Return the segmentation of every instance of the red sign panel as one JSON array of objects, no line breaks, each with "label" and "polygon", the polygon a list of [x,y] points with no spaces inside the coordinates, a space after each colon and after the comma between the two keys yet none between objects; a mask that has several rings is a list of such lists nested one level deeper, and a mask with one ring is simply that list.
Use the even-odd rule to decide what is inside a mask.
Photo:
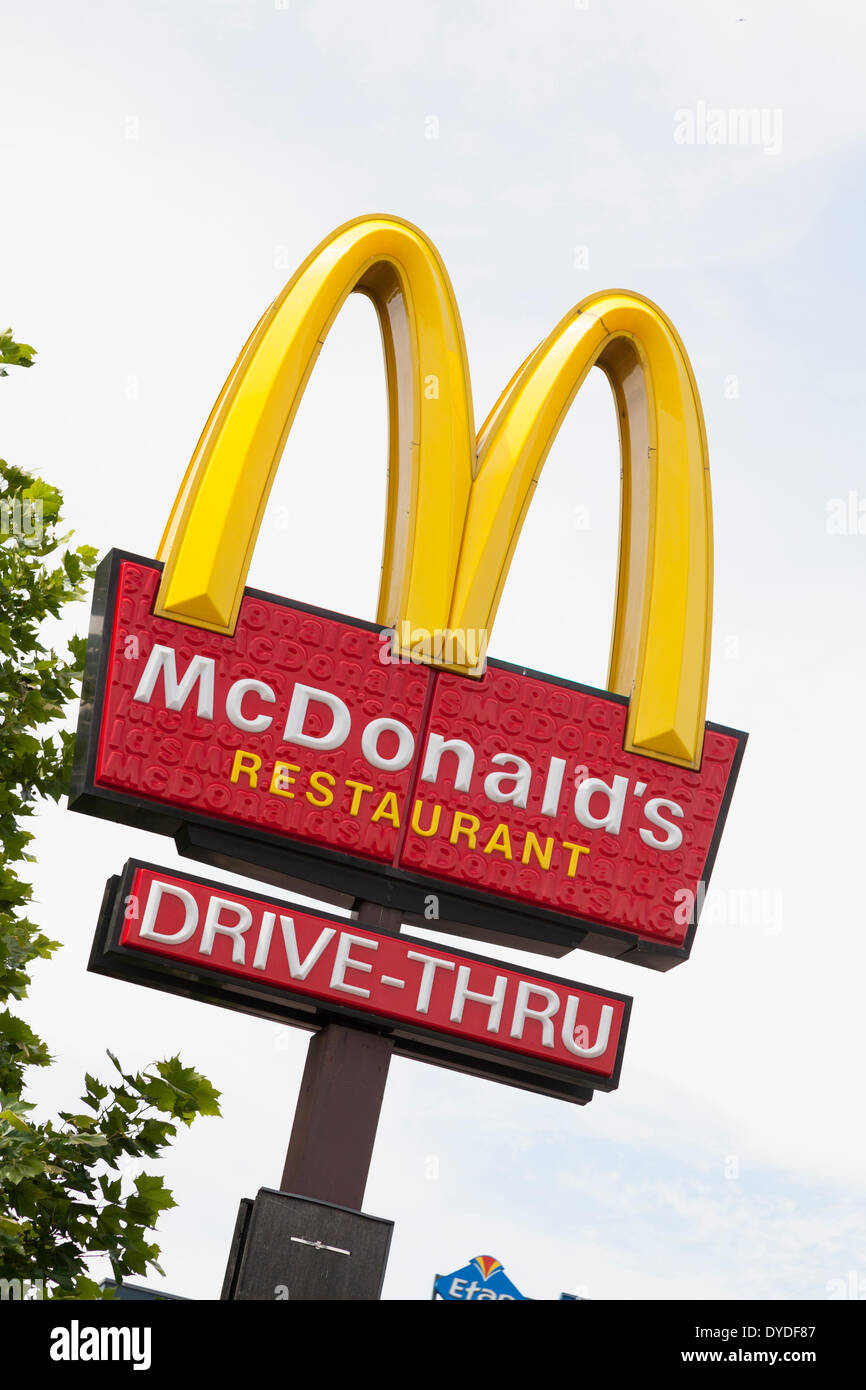
[{"label": "red sign panel", "polygon": [[228,867],[252,867],[258,875],[296,887],[323,889],[345,904],[362,895],[400,908],[408,919],[559,955],[578,946],[665,969],[686,957],[743,751],[745,734],[708,724],[700,771],[684,769],[624,750],[626,699],[491,661],[479,680],[393,659],[387,638],[375,627],[247,590],[232,638],[152,616],[159,566],[114,552],[101,566],[70,806],[176,835],[183,852]]},{"label": "red sign panel", "polygon": [[345,1015],[393,1035],[397,1052],[581,1102],[596,1088],[612,1090],[618,1083],[631,1000],[551,976],[537,974],[366,925],[131,861],[122,876],[109,883],[90,968],[313,1028]]}]

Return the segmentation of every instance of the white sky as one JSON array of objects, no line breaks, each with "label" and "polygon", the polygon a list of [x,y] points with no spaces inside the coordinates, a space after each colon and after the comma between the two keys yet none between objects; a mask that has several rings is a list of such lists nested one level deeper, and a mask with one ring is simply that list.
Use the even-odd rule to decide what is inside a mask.
[{"label": "white sky", "polygon": [[[708,717],[752,735],[691,962],[664,976],[577,952],[554,969],[636,997],[620,1090],[582,1109],[405,1061],[393,1063],[365,1208],[397,1222],[385,1297],[428,1298],[433,1275],[491,1252],[526,1293],[545,1299],[579,1287],[594,1297],[828,1297],[854,1270],[866,1297],[866,1218],[863,1214],[863,746],[865,535],[828,533],[833,498],[866,507],[861,406],[865,20],[850,3],[671,3],[466,0],[456,3],[246,0],[49,3],[6,8],[2,40],[0,320],[39,348],[38,367],[1,383],[3,456],[60,484],[79,540],[152,554],[198,432],[248,330],[297,264],[333,226],[364,211],[389,211],[418,223],[441,249],[463,313],[479,421],[518,362],[579,297],[619,285],[657,300],[681,330],[702,392],[711,452],[716,543],[715,628]],[[104,880],[131,855],[176,865],[171,841],[48,808],[38,821],[38,920],[65,948],[37,970],[28,1013],[59,1059],[32,1087],[45,1106],[71,1106],[84,1068],[107,1073],[106,1045],[133,1067],[179,1050],[223,1091],[223,1119],[200,1121],[175,1144],[163,1168],[181,1206],[160,1223],[167,1290],[217,1297],[239,1198],[278,1183],[307,1035],[85,973]],[[384,498],[385,418],[378,331],[369,305],[351,302],[333,331],[297,420],[250,573],[253,585],[362,617],[374,615]],[[617,441],[607,384],[593,373],[553,449],[506,587],[491,654],[599,685],[604,684],[616,553]],[[725,146],[674,141],[683,112],[756,106],[780,140]],[[736,920],[745,893],[760,910]]]}]

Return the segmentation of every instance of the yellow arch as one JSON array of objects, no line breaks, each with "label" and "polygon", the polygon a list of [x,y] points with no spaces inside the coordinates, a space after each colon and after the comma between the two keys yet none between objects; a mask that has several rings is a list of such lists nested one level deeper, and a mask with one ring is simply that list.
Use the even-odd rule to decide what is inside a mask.
[{"label": "yellow arch", "polygon": [[490,630],[521,528],[549,448],[580,385],[594,364],[610,379],[618,411],[622,462],[620,555],[608,687],[631,698],[626,746],[659,759],[697,767],[701,755],[709,664],[712,591],[711,504],[704,423],[693,373],[677,333],[658,307],[634,294],[613,290],[589,297],[570,312],[515,374],[475,441],[469,376],[461,323],[449,279],[436,250],[417,228],[391,217],[364,217],[340,227],[308,257],[255,328],[214,406],[183,481],[158,552],[165,564],[156,613],[223,633],[233,632],[261,519],[289,429],[324,338],[349,293],[357,289],[372,298],[382,328],[389,403],[389,483],[378,619],[386,627],[405,621],[414,629]]},{"label": "yellow arch", "polygon": [[443,626],[448,611],[471,481],[475,446],[471,398],[461,322],[450,281],[434,247],[416,228],[394,218],[364,217],[341,226],[308,257],[258,323],[221,391],[194,453],[168,521],[157,556],[166,562],[155,612],[215,631],[233,633],[258,531],[287,436],[321,346],[342,305],[353,289],[367,294],[375,306],[382,331],[389,400],[389,484],[378,620],[391,626],[411,611],[414,621],[431,629]]},{"label": "yellow arch", "polygon": [[[608,680],[609,689],[631,697],[626,746],[686,765],[698,765],[702,748],[712,620],[712,519],[706,436],[698,392],[687,356],[675,329],[654,303],[628,292],[610,291],[590,296],[569,312],[518,371],[482,428],[450,620],[454,629],[491,629],[516,543],[547,454],[576,393],[593,364],[603,368],[610,381],[617,406],[622,460],[621,530],[617,590]],[[570,638],[570,626],[563,603],[563,643]]]}]

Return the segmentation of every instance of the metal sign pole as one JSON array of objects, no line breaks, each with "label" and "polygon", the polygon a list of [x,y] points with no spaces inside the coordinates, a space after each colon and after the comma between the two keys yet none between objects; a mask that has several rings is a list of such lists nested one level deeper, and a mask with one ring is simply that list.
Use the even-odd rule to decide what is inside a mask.
[{"label": "metal sign pole", "polygon": [[[376,1300],[380,1297],[393,1223],[361,1212],[393,1046],[392,1039],[352,1025],[331,1022],[311,1038],[279,1191],[260,1190],[255,1200],[241,1203],[221,1298],[231,1300]],[[353,915],[359,923],[399,934],[400,912],[366,901],[357,901]]]},{"label": "metal sign pole", "polygon": [[[284,1191],[359,1210],[362,1206],[393,1047],[392,1039],[353,1026],[331,1022],[311,1038],[280,1187]],[[377,928],[400,932],[400,912],[365,901],[357,903],[355,915],[358,921]]]}]

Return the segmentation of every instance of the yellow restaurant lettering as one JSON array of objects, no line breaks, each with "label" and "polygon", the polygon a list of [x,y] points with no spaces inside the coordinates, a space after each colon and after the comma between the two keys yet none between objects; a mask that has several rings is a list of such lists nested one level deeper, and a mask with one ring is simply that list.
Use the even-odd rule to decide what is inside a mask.
[{"label": "yellow restaurant lettering", "polygon": [[[554,851],[562,851],[557,856],[557,865],[571,879],[577,874],[581,856],[590,854],[589,847],[547,835],[543,841],[530,829],[523,836],[501,821],[491,832],[482,831],[479,817],[463,811],[450,812],[439,803],[427,803],[415,799],[409,827],[417,835],[445,839],[449,844],[491,855],[500,855],[509,863],[517,860],[524,865],[536,864],[546,871],[551,869]],[[337,813],[360,819],[366,815],[371,823],[387,822],[396,830],[401,827],[396,795],[392,790],[381,794],[371,785],[348,778],[339,780],[345,792],[340,804],[335,804],[338,779],[323,769],[310,772],[305,789],[294,774],[302,772],[299,766],[275,761],[269,774],[263,773],[263,759],[252,751],[239,749],[235,753],[229,780],[233,784],[291,799],[301,794],[313,807],[334,807]]]}]

